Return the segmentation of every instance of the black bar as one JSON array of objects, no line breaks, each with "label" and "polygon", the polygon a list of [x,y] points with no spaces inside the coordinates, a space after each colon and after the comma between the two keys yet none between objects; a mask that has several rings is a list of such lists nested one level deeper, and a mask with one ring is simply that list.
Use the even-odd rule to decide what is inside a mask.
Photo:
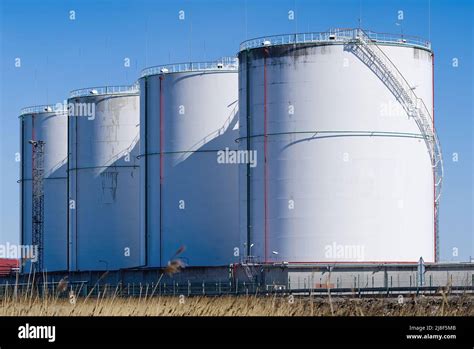
[{"label": "black bar", "polygon": [[[81,346],[81,348],[96,347],[100,343],[108,344],[118,342],[149,343],[157,343],[165,337],[170,338],[181,346],[184,342],[205,343],[219,342],[222,346],[226,339],[239,340],[238,336],[243,336],[242,341],[249,341],[252,336],[244,332],[235,332],[235,329],[249,329],[255,335],[265,336],[265,344],[281,342],[283,337],[295,344],[304,339],[313,347],[326,346],[333,348],[341,348],[376,347],[380,348],[391,347],[395,344],[401,345],[405,348],[439,347],[446,348],[472,348],[474,341],[472,334],[474,323],[471,318],[465,317],[307,317],[230,317],[49,317],[6,317],[0,318],[1,337],[0,346],[6,348],[16,347],[20,344],[29,344],[34,347],[67,344],[74,343],[74,347]],[[39,339],[18,339],[20,326],[27,326],[55,326],[55,341],[51,344],[47,338]],[[200,337],[183,335],[183,328],[208,331],[204,338]],[[408,338],[417,335],[423,336],[430,335],[455,335],[457,338]],[[176,329],[181,335],[178,339],[171,330],[163,333],[163,329]],[[271,331],[281,327],[286,330],[279,335]],[[215,329],[227,330],[226,334],[216,335]],[[310,329],[316,332],[302,332],[301,329]]]}]

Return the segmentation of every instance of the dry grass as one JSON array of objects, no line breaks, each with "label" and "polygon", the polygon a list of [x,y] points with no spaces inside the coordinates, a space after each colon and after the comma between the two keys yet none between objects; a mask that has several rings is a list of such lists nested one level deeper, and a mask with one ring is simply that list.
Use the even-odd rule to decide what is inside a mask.
[{"label": "dry grass", "polygon": [[[119,288],[103,287],[99,289],[97,284],[86,293],[82,286],[73,290],[66,277],[59,282],[53,292],[35,282],[37,276],[30,272],[26,289],[19,289],[17,276],[16,284],[4,287],[0,299],[0,316],[474,316],[474,294],[451,295],[449,285],[439,289],[437,295],[427,296],[405,296],[403,303],[399,304],[397,298],[345,298],[332,295],[328,285],[328,293],[323,296],[309,296],[301,297],[288,295],[244,296],[221,296],[217,297],[203,296],[156,296],[157,288],[161,281],[163,273],[154,286],[140,286],[139,297],[121,297]],[[177,273],[185,265],[175,257],[164,271],[169,274]],[[85,294],[85,296],[76,299],[73,295]],[[177,251],[176,256],[184,250],[183,246]],[[107,276],[107,272],[100,277],[99,282]]]},{"label": "dry grass", "polygon": [[462,296],[421,297],[407,298],[403,305],[397,304],[397,299],[389,298],[380,299],[372,298],[357,299],[332,297],[330,302],[329,298],[301,297],[294,297],[293,301],[287,296],[266,296],[262,297],[250,296],[190,297],[137,297],[122,298],[114,295],[105,297],[102,295],[77,299],[76,304],[71,304],[68,299],[52,295],[40,298],[31,293],[26,295],[3,295],[0,305],[0,316],[332,316],[412,316],[474,316],[473,296],[466,295]]}]

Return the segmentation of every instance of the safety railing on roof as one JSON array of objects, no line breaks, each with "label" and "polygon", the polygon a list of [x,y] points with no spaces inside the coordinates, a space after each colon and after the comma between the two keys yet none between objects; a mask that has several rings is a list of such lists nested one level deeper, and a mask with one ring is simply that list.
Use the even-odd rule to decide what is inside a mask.
[{"label": "safety railing on roof", "polygon": [[104,86],[96,87],[91,87],[74,90],[70,92],[70,98],[73,98],[85,96],[101,95],[120,94],[135,94],[139,93],[139,87],[138,83],[131,85]]},{"label": "safety railing on roof", "polygon": [[20,111],[20,116],[23,115],[31,114],[46,113],[52,113],[54,112],[59,114],[66,113],[61,103],[56,104],[44,105],[31,106],[23,108]]},{"label": "safety railing on roof", "polygon": [[166,65],[155,66],[144,69],[141,73],[141,77],[143,77],[160,74],[171,73],[175,73],[193,71],[228,70],[234,71],[238,70],[238,59],[235,57],[225,57],[218,60],[210,62],[198,62],[178,63],[174,64]]},{"label": "safety railing on roof", "polygon": [[[293,44],[336,42],[344,42],[348,36],[354,36],[358,29],[334,29],[325,32],[303,33],[285,34],[261,37],[245,41],[240,44],[240,51],[266,46],[271,46]],[[365,31],[366,34],[373,42],[391,44],[397,44],[420,47],[426,49],[431,49],[431,44],[430,42],[419,37],[400,34],[379,33],[371,31]]]}]

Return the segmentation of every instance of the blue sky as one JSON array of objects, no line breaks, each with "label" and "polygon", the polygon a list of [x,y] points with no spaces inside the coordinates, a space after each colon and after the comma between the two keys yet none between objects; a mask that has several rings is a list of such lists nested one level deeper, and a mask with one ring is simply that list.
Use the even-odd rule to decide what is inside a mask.
[{"label": "blue sky", "polygon": [[[186,61],[202,61],[235,54],[242,40],[263,35],[326,30],[331,27],[357,27],[360,14],[362,27],[380,32],[399,33],[402,27],[395,25],[399,9],[404,12],[403,33],[431,39],[435,53],[435,97],[436,123],[445,159],[445,177],[441,207],[441,260],[459,261],[474,257],[473,216],[474,189],[473,162],[474,145],[473,98],[473,1],[407,0],[278,0],[195,1],[107,0],[41,0],[1,0],[0,5],[0,58],[0,114],[0,243],[17,243],[19,234],[19,163],[15,161],[15,153],[19,152],[19,136],[18,111],[25,106],[52,103],[65,100],[70,90],[82,87],[133,83],[138,77],[140,70],[147,66]],[[295,11],[296,21],[287,20],[289,10]],[[15,68],[15,58],[21,58],[21,67]],[[179,20],[179,10],[184,10],[185,20]],[[130,58],[130,67],[124,67],[125,58]],[[75,11],[75,20],[70,20],[70,11]],[[458,248],[459,256],[453,256],[453,248]],[[453,153],[458,153],[458,162],[453,161]],[[453,58],[459,61],[458,67],[453,67]]]}]

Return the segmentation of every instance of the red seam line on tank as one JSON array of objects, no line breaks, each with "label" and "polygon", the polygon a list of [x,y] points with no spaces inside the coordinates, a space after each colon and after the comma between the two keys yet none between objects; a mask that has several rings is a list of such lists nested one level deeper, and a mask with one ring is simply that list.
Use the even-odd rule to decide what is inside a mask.
[{"label": "red seam line on tank", "polygon": [[[32,140],[34,141],[36,140],[35,131],[35,116],[36,115],[32,114]],[[34,178],[34,144],[32,147],[32,160],[31,164],[32,172],[32,178]]]},{"label": "red seam line on tank", "polygon": [[264,253],[264,259],[265,263],[267,262],[268,248],[268,162],[267,155],[268,157],[267,148],[267,111],[267,59],[268,51],[269,50],[265,49],[264,64],[264,236],[265,240]]},{"label": "red seam line on tank", "polygon": [[163,161],[163,143],[164,145],[163,138],[164,134],[163,129],[163,103],[162,84],[163,76],[159,76],[160,86],[160,184],[164,183],[163,182],[163,165],[162,167]]}]

